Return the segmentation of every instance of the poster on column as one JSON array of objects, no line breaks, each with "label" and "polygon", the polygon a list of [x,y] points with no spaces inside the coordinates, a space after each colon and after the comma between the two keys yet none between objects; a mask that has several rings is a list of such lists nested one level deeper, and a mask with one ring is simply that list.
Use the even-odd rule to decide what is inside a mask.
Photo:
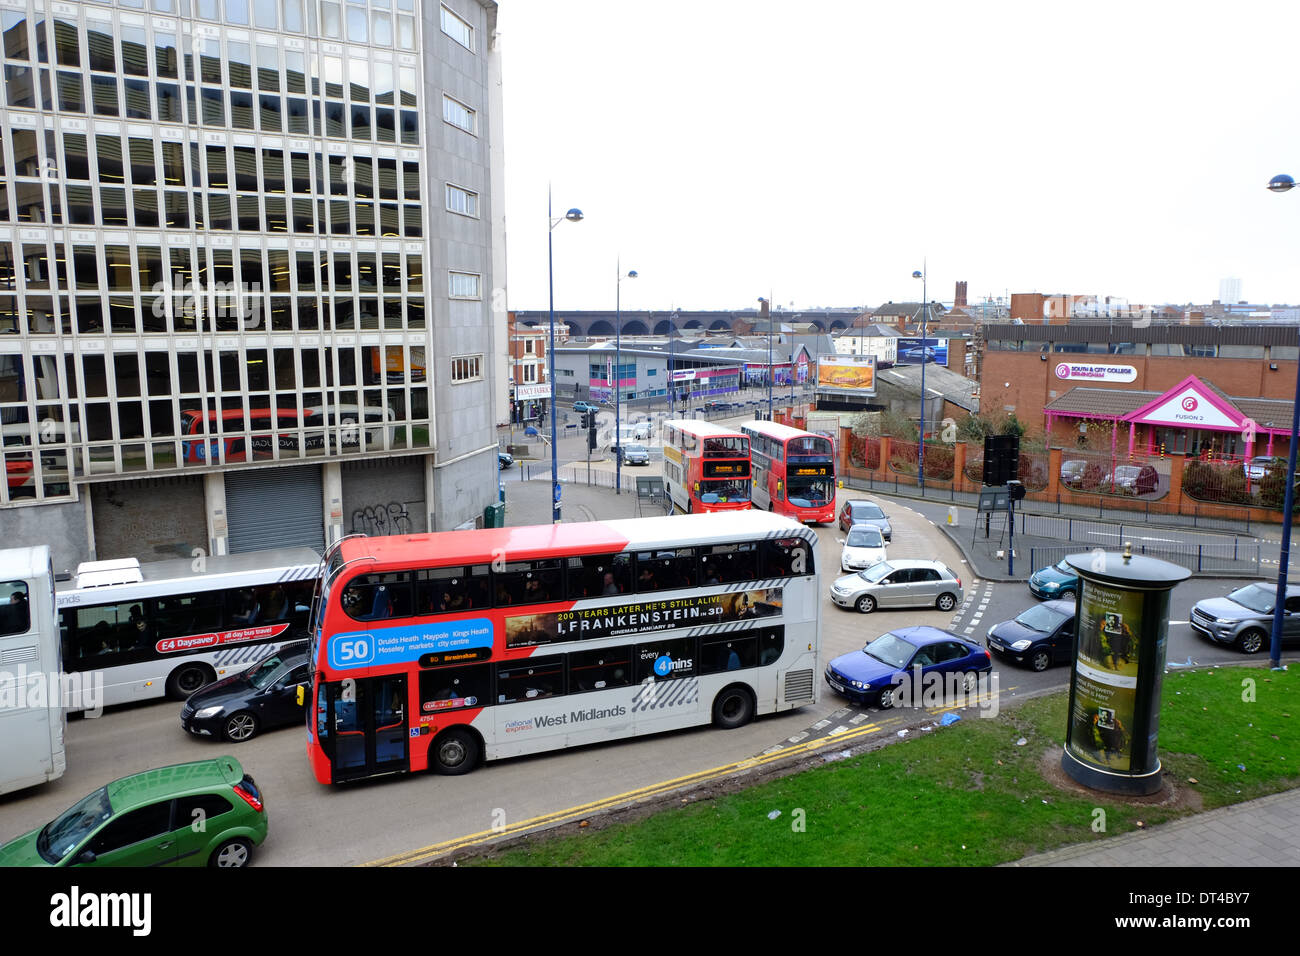
[{"label": "poster on column", "polygon": [[1118,590],[1083,579],[1078,622],[1077,678],[1068,747],[1075,758],[1100,769],[1126,771],[1131,768],[1139,663],[1139,632],[1146,596],[1144,592]]}]

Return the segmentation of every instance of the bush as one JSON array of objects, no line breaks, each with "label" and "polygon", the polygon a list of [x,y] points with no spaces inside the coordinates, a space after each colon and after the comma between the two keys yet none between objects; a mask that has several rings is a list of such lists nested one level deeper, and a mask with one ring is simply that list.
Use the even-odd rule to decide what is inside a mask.
[{"label": "bush", "polygon": [[1217,466],[1199,461],[1190,461],[1184,470],[1183,489],[1188,496],[1208,502],[1248,504],[1253,503],[1252,495],[1248,492],[1245,471],[1239,466]]}]

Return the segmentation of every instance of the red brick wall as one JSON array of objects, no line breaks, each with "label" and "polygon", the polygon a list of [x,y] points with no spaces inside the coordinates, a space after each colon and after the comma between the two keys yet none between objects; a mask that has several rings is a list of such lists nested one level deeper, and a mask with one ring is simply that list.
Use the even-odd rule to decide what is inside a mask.
[{"label": "red brick wall", "polygon": [[1088,387],[1109,388],[1122,391],[1137,390],[1165,391],[1192,374],[1212,383],[1230,396],[1271,398],[1289,400],[1294,397],[1297,362],[1277,361],[1278,371],[1271,371],[1267,360],[1258,359],[1192,358],[1161,356],[1086,355],[1082,353],[1048,353],[1044,362],[1039,352],[1010,352],[985,349],[981,379],[981,412],[997,417],[1005,413],[1005,406],[1013,406],[1017,416],[1031,432],[1041,434],[1045,426],[1044,406],[1080,383],[1070,383],[1056,378],[1054,369],[1059,360],[1133,366],[1137,371],[1137,380],[1131,384],[1089,383]]}]

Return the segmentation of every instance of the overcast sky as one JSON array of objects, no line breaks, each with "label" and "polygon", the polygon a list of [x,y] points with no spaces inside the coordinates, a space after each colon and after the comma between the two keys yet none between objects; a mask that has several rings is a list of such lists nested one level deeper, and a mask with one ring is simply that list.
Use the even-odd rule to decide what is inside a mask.
[{"label": "overcast sky", "polygon": [[786,308],[847,307],[921,298],[921,282],[910,277],[926,260],[930,296],[951,302],[956,280],[968,281],[970,303],[1016,292],[1110,295],[1137,304],[1207,302],[1218,297],[1221,278],[1240,277],[1243,298],[1253,302],[1300,302],[1300,190],[1274,195],[1263,187],[1278,172],[1300,177],[1300,5],[1292,1],[1209,3],[946,0],[824,0],[818,3],[760,0],[499,0],[503,62],[509,307],[547,308],[547,183],[552,184],[556,215],[578,206],[587,219],[554,229],[556,309],[613,309],[617,256],[641,277],[622,284],[625,309],[744,309],[769,296]]}]

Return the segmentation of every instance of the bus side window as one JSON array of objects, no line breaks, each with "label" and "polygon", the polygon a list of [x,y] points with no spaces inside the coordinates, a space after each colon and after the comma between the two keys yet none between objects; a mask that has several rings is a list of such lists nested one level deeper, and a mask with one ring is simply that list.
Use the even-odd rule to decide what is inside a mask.
[{"label": "bus side window", "polygon": [[420,708],[425,713],[468,707],[483,706],[488,702],[490,675],[490,665],[480,664],[420,671],[419,679]]},{"label": "bus side window", "polygon": [[780,658],[784,644],[783,629],[776,628],[758,635],[759,655],[758,662],[759,666],[765,666],[774,663]]},{"label": "bus side window", "polygon": [[30,630],[30,617],[27,586],[23,581],[0,582],[0,635],[21,634]]}]

